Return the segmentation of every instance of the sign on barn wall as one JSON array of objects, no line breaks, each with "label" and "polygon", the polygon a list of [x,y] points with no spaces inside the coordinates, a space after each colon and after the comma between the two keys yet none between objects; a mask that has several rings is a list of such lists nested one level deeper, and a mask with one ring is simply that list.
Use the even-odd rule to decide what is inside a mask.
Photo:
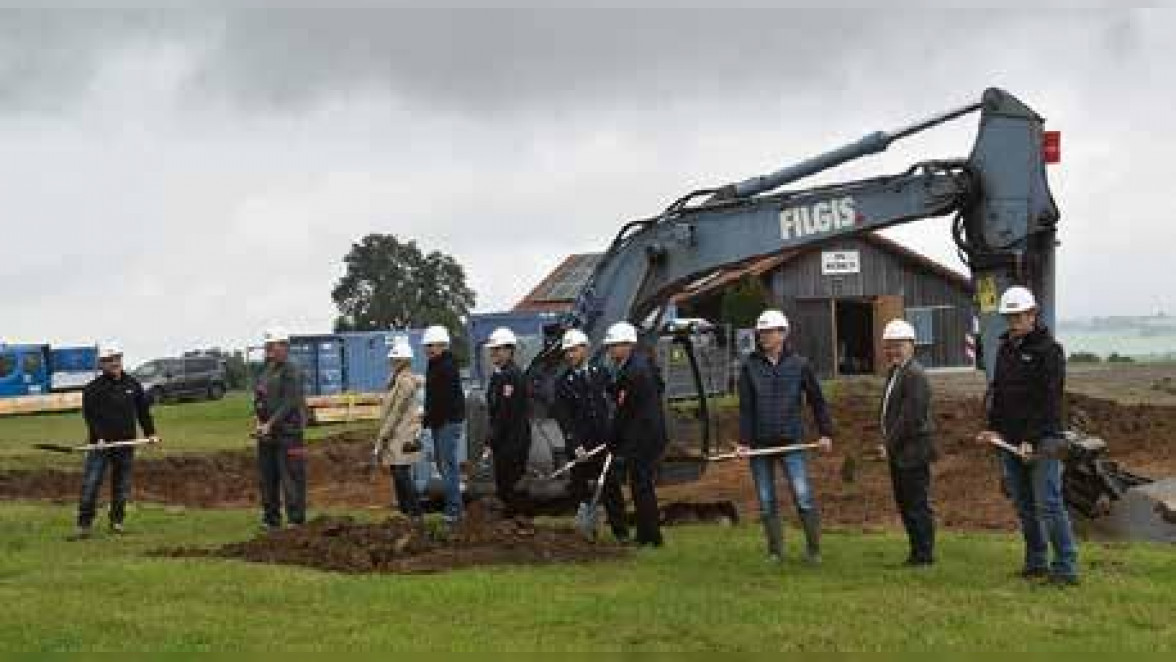
[{"label": "sign on barn wall", "polygon": [[860,273],[860,252],[855,250],[822,251],[822,265],[821,269],[822,275],[844,275]]}]

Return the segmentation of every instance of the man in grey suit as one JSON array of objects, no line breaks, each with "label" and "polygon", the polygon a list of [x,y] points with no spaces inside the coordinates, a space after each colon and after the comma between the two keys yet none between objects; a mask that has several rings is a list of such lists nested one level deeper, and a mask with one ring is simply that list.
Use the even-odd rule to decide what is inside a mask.
[{"label": "man in grey suit", "polygon": [[889,462],[894,494],[910,544],[910,553],[905,565],[913,567],[926,567],[934,564],[934,521],[929,499],[931,477],[930,464],[937,458],[932,438],[933,432],[930,384],[922,367],[914,358],[916,333],[912,325],[903,320],[891,320],[884,329],[883,338],[884,353],[890,367],[880,407],[880,422],[884,443],[878,450]]}]

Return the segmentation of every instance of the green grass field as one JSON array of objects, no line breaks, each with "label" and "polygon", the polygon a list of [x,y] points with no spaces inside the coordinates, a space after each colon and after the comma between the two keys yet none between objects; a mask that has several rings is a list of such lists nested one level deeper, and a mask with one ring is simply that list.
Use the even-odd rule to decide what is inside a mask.
[{"label": "green grass field", "polygon": [[[223,450],[252,448],[254,442],[247,437],[253,426],[251,398],[246,394],[233,392],[220,401],[193,402],[156,406],[152,411],[159,431],[169,453],[198,453]],[[67,455],[32,449],[32,444],[42,442],[76,444],[85,443],[85,427],[80,412],[0,417],[0,468],[75,467],[79,462],[80,455]],[[317,440],[345,428],[345,424],[310,428],[307,433],[308,440]]]},{"label": "green grass field", "polygon": [[906,550],[897,536],[829,535],[823,567],[810,569],[794,559],[781,568],[763,560],[758,532],[750,526],[678,528],[668,531],[668,547],[619,562],[534,568],[482,568],[431,576],[347,576],[302,569],[226,561],[154,559],[145,553],[160,546],[229,541],[251,535],[255,523],[252,511],[178,511],[141,505],[129,515],[132,532],[123,538],[104,537],[84,543],[62,542],[73,518],[71,507],[10,502],[0,505],[0,602],[9,607],[0,618],[0,649],[88,651],[295,650],[623,651],[700,650],[1044,650],[1156,651],[1176,649],[1176,569],[1169,547],[1083,545],[1084,586],[1066,590],[1030,585],[1011,576],[1020,556],[1018,541],[999,535],[946,535],[941,542],[942,564],[926,572],[894,567]]}]

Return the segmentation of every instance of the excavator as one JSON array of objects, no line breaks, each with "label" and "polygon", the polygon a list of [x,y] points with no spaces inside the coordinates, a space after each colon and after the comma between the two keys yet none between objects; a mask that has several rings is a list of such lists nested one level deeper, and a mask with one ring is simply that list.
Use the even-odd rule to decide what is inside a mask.
[{"label": "excavator", "polygon": [[[547,329],[545,344],[526,369],[535,393],[532,476],[544,476],[569,456],[549,409],[554,383],[563,368],[558,340],[566,329],[580,328],[598,349],[607,325],[623,319],[636,324],[647,347],[668,335],[687,355],[697,390],[698,452],[667,457],[658,480],[668,483],[695,480],[705,472],[713,443],[712,421],[694,350],[699,330],[667,318],[668,301],[687,284],[718,269],[757,257],[934,217],[952,216],[952,237],[962,260],[971,271],[981,348],[995,348],[1006,324],[997,311],[998,295],[1011,285],[1024,285],[1038,295],[1041,323],[1055,327],[1055,263],[1060,215],[1047,181],[1044,118],[1010,93],[991,87],[976,101],[892,131],[877,131],[853,142],[768,174],[683,194],[656,216],[628,222],[621,227],[576,298],[572,309]],[[799,181],[855,159],[882,152],[896,141],[978,112],[980,124],[969,156],[921,161],[896,174],[805,188],[790,187]],[[1070,433],[1071,463],[1065,492],[1070,506],[1091,517],[1108,514],[1109,505],[1151,481],[1121,470],[1107,459],[1103,441]],[[526,480],[532,500],[567,509],[567,476],[549,480]],[[480,452],[479,415],[471,417],[469,457]],[[487,471],[471,477],[471,492],[491,490]],[[994,370],[995,351],[982,352],[982,365],[990,381]],[[474,393],[470,411],[484,411],[484,405]]]}]

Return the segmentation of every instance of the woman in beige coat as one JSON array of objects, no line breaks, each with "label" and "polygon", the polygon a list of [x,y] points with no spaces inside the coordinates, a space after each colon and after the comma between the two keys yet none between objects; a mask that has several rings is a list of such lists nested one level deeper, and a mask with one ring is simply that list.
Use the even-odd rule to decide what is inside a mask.
[{"label": "woman in beige coat", "polygon": [[418,438],[421,429],[416,395],[420,382],[410,369],[414,352],[408,343],[396,342],[387,355],[392,364],[392,374],[381,406],[380,425],[375,451],[382,463],[389,466],[397,505],[401,513],[419,522],[422,517],[422,509],[412,476],[412,465],[421,459],[421,448]]}]

